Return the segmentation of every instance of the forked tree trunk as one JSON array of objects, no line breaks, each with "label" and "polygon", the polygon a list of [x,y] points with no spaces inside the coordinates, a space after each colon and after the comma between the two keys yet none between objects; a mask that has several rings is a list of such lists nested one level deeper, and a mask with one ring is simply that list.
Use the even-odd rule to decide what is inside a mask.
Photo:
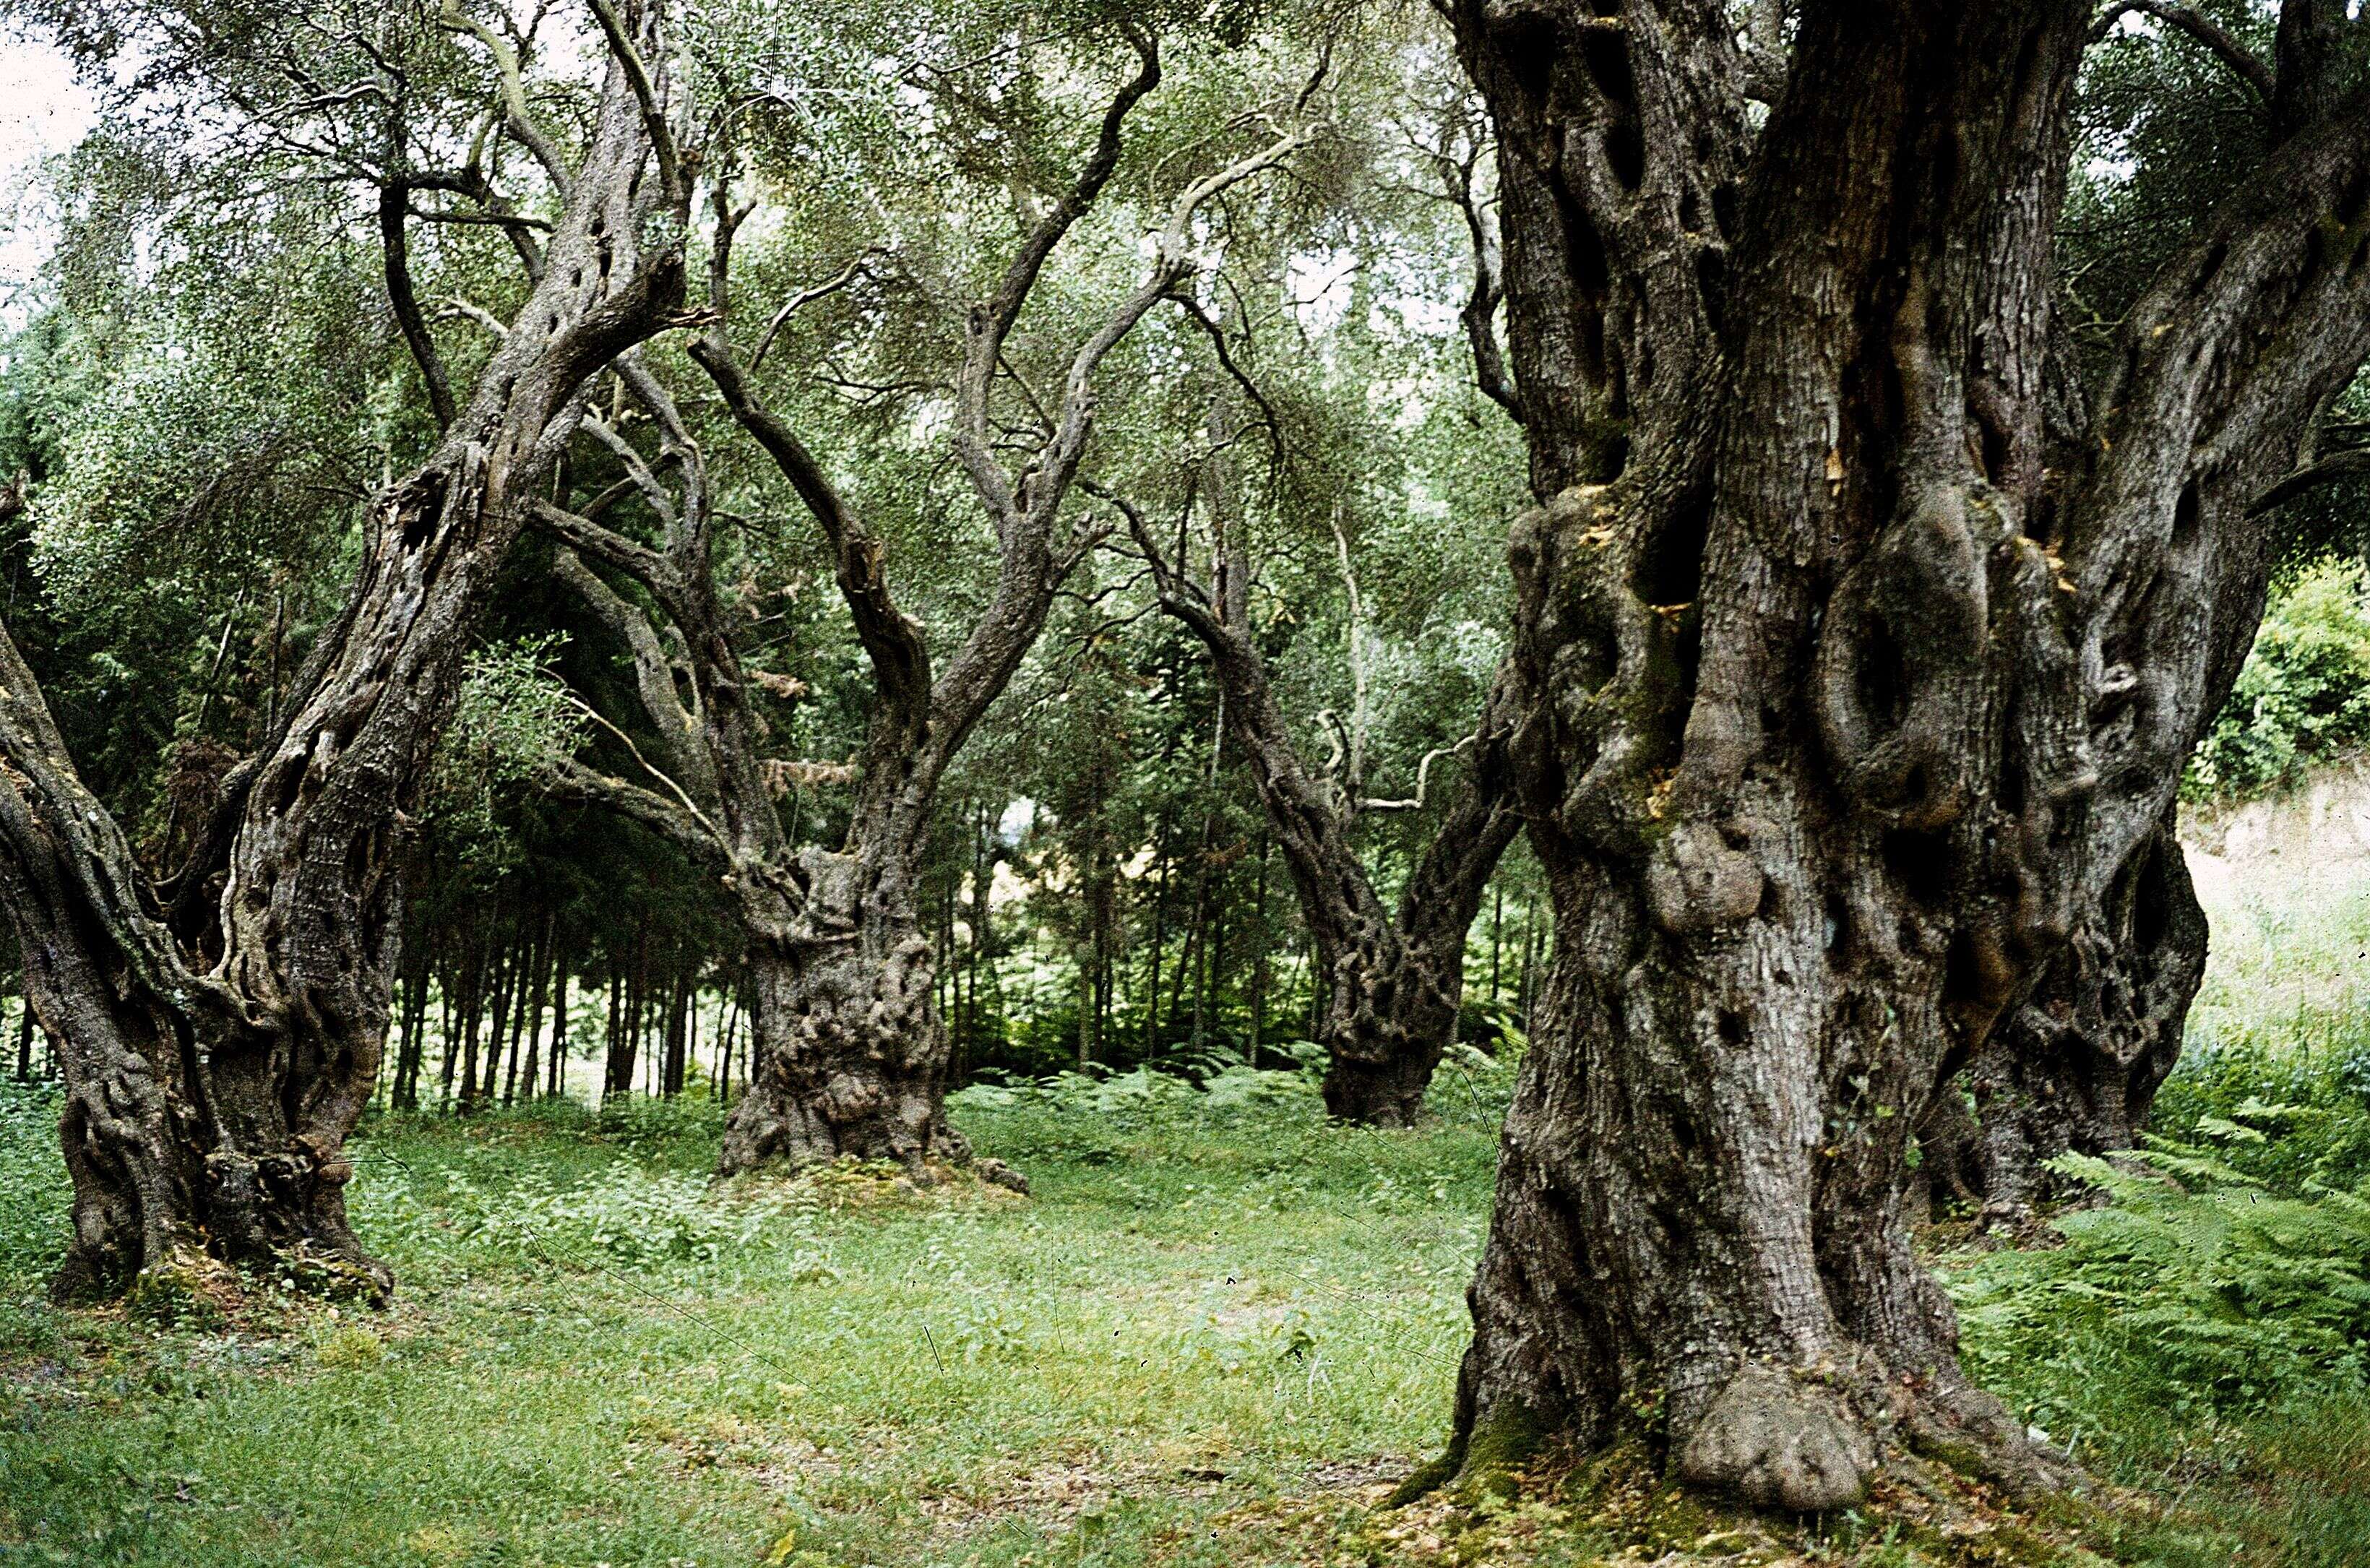
[{"label": "forked tree trunk", "polygon": [[1205,482],[1212,500],[1213,568],[1206,586],[1166,551],[1139,511],[1124,506],[1136,543],[1152,570],[1161,607],[1201,640],[1224,698],[1227,727],[1254,777],[1275,840],[1282,847],[1315,949],[1320,1010],[1313,1039],[1328,1052],[1323,1095],[1329,1114],[1353,1124],[1388,1127],[1415,1125],[1437,1065],[1454,1033],[1462,999],[1466,938],[1495,867],[1520,828],[1505,748],[1512,717],[1505,681],[1495,683],[1478,730],[1465,744],[1472,777],[1459,787],[1403,892],[1395,917],[1379,897],[1351,838],[1360,811],[1419,804],[1436,753],[1419,768],[1419,798],[1398,802],[1364,801],[1357,767],[1345,783],[1312,778],[1290,735],[1248,618],[1248,552],[1224,468],[1214,459]]},{"label": "forked tree trunk", "polygon": [[451,706],[476,617],[522,521],[514,497],[538,483],[572,432],[578,389],[601,365],[661,327],[681,291],[680,251],[638,259],[633,180],[649,156],[643,117],[625,73],[614,68],[537,286],[434,454],[371,509],[361,572],[339,620],[324,631],[284,726],[234,781],[167,915],[121,831],[84,790],[29,669],[0,638],[0,885],[24,945],[36,1007],[64,1048],[68,1097],[61,1131],[74,1190],[75,1240],[56,1284],[63,1292],[120,1289],[144,1268],[183,1265],[201,1250],[220,1260],[296,1259],[374,1297],[390,1283],[348,1227],[342,1146],[372,1093],[382,1056],[398,932],[397,836]]},{"label": "forked tree trunk", "polygon": [[1445,1471],[1494,1466],[1557,1430],[1593,1446],[1642,1428],[1684,1480],[1789,1510],[1835,1509],[1860,1499],[1882,1444],[1935,1442],[2012,1481],[2049,1474],[2003,1409],[1964,1379],[1950,1306],[1911,1251],[1912,1128],[2054,965],[2066,963],[2074,1006],[2112,1016],[2122,1002],[2081,999],[2083,950],[2172,928],[2160,838],[2183,758],[2219,702],[2261,604],[2265,559],[2246,503],[2295,461],[2309,419],[2355,372],[2370,312],[2370,98],[2291,139],[2133,311],[2075,469],[2043,467],[2053,248],[2088,7],[2064,0],[1804,6],[1782,95],[1754,133],[1725,7],[1707,0],[1627,0],[1616,7],[1458,6],[1452,19],[1499,133],[1512,352],[1542,506],[1516,527],[1518,767],[1558,925],[1554,960],[1510,1115]]},{"label": "forked tree trunk", "polygon": [[[1161,236],[1146,278],[1074,352],[1050,428],[1021,471],[1005,467],[988,404],[1007,369],[1006,343],[1048,257],[1114,173],[1126,116],[1159,82],[1156,41],[1131,31],[1140,70],[1111,98],[1093,149],[1075,180],[1030,228],[992,297],[969,313],[955,444],[996,534],[995,589],[951,660],[935,671],[919,626],[896,606],[880,548],[790,425],[765,403],[726,332],[735,213],[725,180],[716,184],[709,299],[714,325],[691,348],[733,419],[766,452],[815,521],[833,556],[836,583],[872,668],[874,707],[857,767],[762,758],[747,687],[757,681],[788,698],[805,689],[788,677],[744,673],[714,585],[705,459],[668,392],[637,363],[623,372],[664,442],[674,489],[661,486],[658,465],[632,464],[633,481],[664,526],[659,550],[550,504],[537,508],[542,524],[566,547],[639,581],[680,635],[692,681],[686,704],[651,618],[564,552],[560,572],[634,655],[638,693],[671,770],[664,791],[600,775],[574,761],[553,769],[552,787],[642,821],[715,866],[741,908],[753,970],[752,1082],[730,1117],[719,1169],[731,1174],[777,1159],[794,1164],[849,1155],[917,1164],[933,1155],[969,1156],[942,1109],[949,1042],[935,1002],[936,958],[919,920],[919,862],[946,770],[1030,651],[1065,578],[1097,536],[1063,511],[1093,431],[1093,376],[1103,357],[1193,270],[1179,226]],[[835,853],[795,847],[772,805],[773,783],[788,778],[856,786],[848,834]],[[1181,226],[1198,203],[1268,167],[1301,143],[1296,134],[1191,185],[1171,221]],[[995,1165],[991,1179],[1019,1181]]]}]

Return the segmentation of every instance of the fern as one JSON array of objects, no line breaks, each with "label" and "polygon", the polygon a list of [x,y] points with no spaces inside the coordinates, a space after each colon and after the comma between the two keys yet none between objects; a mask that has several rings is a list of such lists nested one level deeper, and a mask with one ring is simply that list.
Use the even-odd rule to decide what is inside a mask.
[{"label": "fern", "polygon": [[2209,1149],[2155,1138],[2147,1148],[2115,1163],[2077,1156],[2059,1161],[2061,1171],[2101,1191],[2107,1203],[2057,1219],[2063,1247],[1959,1260],[1953,1286],[1971,1357],[1986,1378],[2031,1394],[2033,1409],[2072,1424],[2114,1419],[2110,1404],[2136,1400],[2183,1413],[2248,1414],[2370,1393],[2370,1185],[2290,1197],[2274,1193]]}]

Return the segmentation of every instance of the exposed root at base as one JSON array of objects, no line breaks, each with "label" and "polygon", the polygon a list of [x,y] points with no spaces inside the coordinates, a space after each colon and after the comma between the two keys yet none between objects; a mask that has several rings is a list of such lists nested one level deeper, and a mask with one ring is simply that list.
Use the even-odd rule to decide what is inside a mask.
[{"label": "exposed root at base", "polygon": [[389,1304],[392,1278],[379,1264],[362,1262],[305,1244],[261,1259],[232,1264],[190,1241],[122,1280],[120,1290],[98,1288],[86,1281],[75,1281],[75,1288],[52,1288],[52,1297],[62,1305],[108,1308],[120,1305],[127,1320],[159,1329],[184,1329],[210,1332],[254,1326],[259,1318],[270,1321],[283,1300],[293,1297],[382,1309]]},{"label": "exposed root at base", "polygon": [[2142,1502],[2094,1489],[2034,1497],[1911,1448],[1894,1448],[1874,1461],[1853,1507],[1813,1513],[1768,1512],[1686,1484],[1645,1441],[1633,1439],[1588,1455],[1552,1441],[1513,1467],[1476,1466],[1471,1444],[1460,1467],[1404,1505],[1401,1496],[1418,1490],[1414,1477],[1345,1539],[1343,1563],[1431,1565],[1587,1561],[1606,1565],[1701,1563],[1774,1568],[1806,1562],[1870,1568],[2105,1568],[2107,1508],[2144,1508]]}]

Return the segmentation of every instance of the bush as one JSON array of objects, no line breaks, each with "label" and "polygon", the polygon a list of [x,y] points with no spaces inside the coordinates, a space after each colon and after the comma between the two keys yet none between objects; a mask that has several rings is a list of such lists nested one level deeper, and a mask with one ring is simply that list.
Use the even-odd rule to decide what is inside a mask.
[{"label": "bush", "polygon": [[756,1241],[770,1221],[786,1212],[782,1202],[726,1203],[704,1178],[647,1170],[622,1163],[590,1180],[558,1185],[540,1170],[523,1171],[489,1189],[460,1178],[448,1182],[440,1205],[461,1239],[484,1243],[501,1252],[584,1268],[611,1264],[645,1267],[673,1262],[708,1262]]},{"label": "bush", "polygon": [[2258,793],[2290,782],[2308,766],[2358,751],[2370,740],[2370,584],[2361,565],[2327,562],[2306,570],[2273,594],[2251,653],[2225,707],[2192,760],[2185,786],[2192,798],[2231,797]]},{"label": "bush", "polygon": [[1223,1048],[1173,1060],[1165,1069],[1145,1065],[1121,1074],[1093,1063],[1085,1071],[1066,1070],[1041,1079],[976,1083],[947,1097],[955,1110],[1039,1107],[1119,1124],[1138,1123],[1169,1111],[1223,1111],[1296,1100],[1314,1100],[1322,1070],[1323,1052],[1312,1044],[1301,1043],[1273,1048],[1299,1064],[1294,1070],[1251,1067],[1239,1055]]}]

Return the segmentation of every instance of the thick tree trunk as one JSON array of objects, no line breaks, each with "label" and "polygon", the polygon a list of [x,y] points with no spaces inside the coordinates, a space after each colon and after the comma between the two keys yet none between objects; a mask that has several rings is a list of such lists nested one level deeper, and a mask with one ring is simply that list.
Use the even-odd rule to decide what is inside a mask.
[{"label": "thick tree trunk", "polygon": [[969,1159],[970,1147],[948,1123],[942,1102],[951,1043],[934,999],[935,956],[899,875],[883,876],[857,857],[808,850],[799,859],[808,885],[800,919],[774,940],[754,942],[751,951],[753,1077],[729,1119],[719,1169],[729,1175],[777,1160],[792,1169],[849,1157],[917,1167],[926,1159]]},{"label": "thick tree trunk", "polygon": [[1452,1032],[1461,993],[1461,963],[1411,944],[1391,927],[1369,924],[1348,932],[1317,931],[1320,966],[1330,986],[1320,1040],[1329,1055],[1321,1090],[1329,1113],[1346,1122],[1382,1127],[1412,1126],[1420,1120],[1427,1090]]},{"label": "thick tree trunk", "polygon": [[2098,918],[2081,923],[2025,998],[1975,1054],[1966,1074],[1973,1102],[1967,1147],[1951,1152],[1987,1220],[2017,1225],[2031,1216],[2035,1204],[2074,1190],[2046,1166],[2068,1151],[2098,1155],[2134,1145],[2157,1090],[2179,1060],[2188,1010],[2203,975],[2208,933],[2169,813],[2164,825],[2114,887]]},{"label": "thick tree trunk", "polygon": [[[1950,1307],[1911,1251],[1912,1131],[2057,964],[2071,1012],[2132,1020],[2129,1062],[2163,1051],[2165,1001],[2082,989],[2105,948],[2176,925],[2161,836],[2183,758],[2216,705],[2260,605],[2263,553],[2242,522],[2247,501],[2294,459],[2299,426],[2359,363],[2370,270],[2315,230],[2360,221],[2370,170],[2364,110],[2291,144],[2136,308],[2077,471],[2042,463],[2052,255],[2087,8],[2065,0],[1803,7],[1783,95],[1754,133],[1725,8],[1704,0],[1627,0],[1617,7],[1457,6],[1458,41],[1499,130],[1513,356],[1542,507],[1516,527],[1518,769],[1556,916],[1556,947],[1506,1134],[1446,1469],[1497,1466],[1550,1430],[1599,1445],[1643,1425],[1684,1480],[1783,1509],[1833,1509],[1859,1500],[1883,1444],[1933,1442],[2014,1482],[2050,1474],[2002,1408],[1964,1379]],[[2176,938],[2154,989],[2185,994]]]}]

